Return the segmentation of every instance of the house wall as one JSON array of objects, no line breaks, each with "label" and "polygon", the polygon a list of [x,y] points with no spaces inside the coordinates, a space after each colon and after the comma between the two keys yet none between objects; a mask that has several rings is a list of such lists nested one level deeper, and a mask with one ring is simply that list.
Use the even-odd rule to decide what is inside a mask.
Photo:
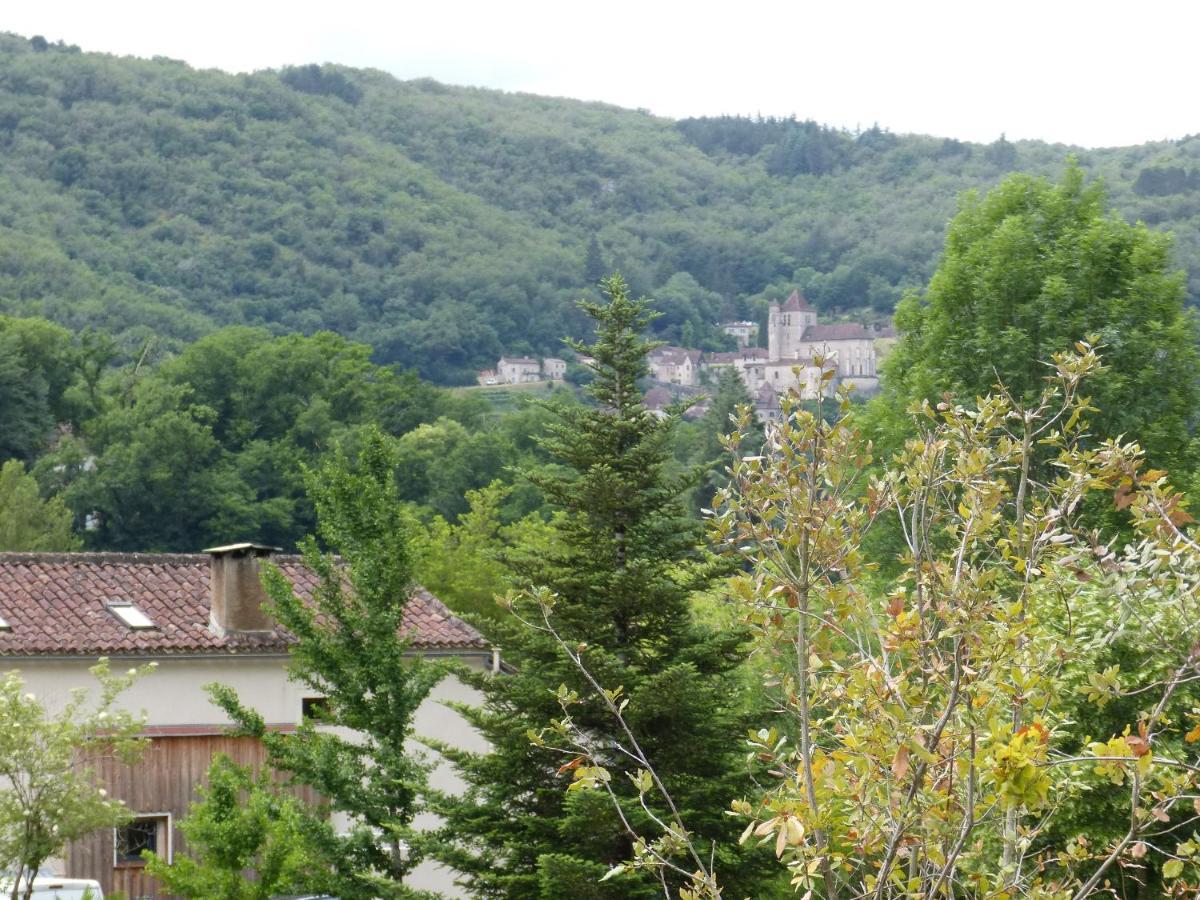
[{"label": "house wall", "polygon": [[[203,783],[212,759],[217,753],[224,753],[237,763],[259,769],[264,764],[264,750],[254,738],[236,738],[218,735],[155,738],[139,763],[130,767],[113,758],[103,758],[92,763],[100,780],[107,785],[111,795],[125,802],[131,810],[141,813],[165,813],[170,816],[172,852],[176,855],[187,850],[186,842],[177,826],[195,798],[195,786]],[[167,897],[155,880],[146,875],[143,866],[134,864],[114,865],[114,829],[102,829],[70,846],[65,863],[66,874],[70,877],[96,878],[106,894],[119,890],[131,899]],[[306,789],[299,792],[308,802],[316,801],[315,792]]]},{"label": "house wall", "polygon": [[803,356],[811,358],[819,354],[836,361],[839,376],[850,378],[857,376],[872,377],[876,376],[876,358],[873,339],[847,339],[845,340],[813,341],[802,342],[799,352]]},{"label": "house wall", "polygon": [[[145,713],[152,743],[142,761],[131,769],[113,761],[102,761],[97,770],[113,796],[124,801],[134,813],[171,813],[175,853],[186,847],[177,827],[195,797],[194,788],[202,783],[214,753],[225,752],[243,765],[262,765],[262,749],[254,739],[229,738],[219,731],[231,721],[212,704],[202,686],[214,681],[234,687],[244,704],[257,710],[270,725],[293,725],[300,720],[302,698],[316,694],[287,678],[284,656],[214,656],[183,658],[159,657],[157,670],[138,681],[121,699],[122,708]],[[486,752],[488,745],[459,714],[444,705],[449,702],[481,702],[479,694],[452,675],[437,685],[415,714],[414,735],[444,740],[467,750]],[[107,830],[71,846],[65,865],[67,876],[99,879],[106,892],[121,889],[133,900],[140,897],[164,897],[137,868],[113,869],[113,831]],[[39,657],[22,660],[5,660],[0,666],[19,670],[28,691],[39,697],[51,713],[63,708],[71,689],[94,684],[87,670],[96,660]],[[441,892],[446,897],[466,896],[453,886],[453,873],[428,861],[417,868],[409,880],[411,887]],[[449,764],[413,740],[411,751],[428,754],[434,766],[429,778],[432,788],[456,793],[464,787]],[[478,671],[486,668],[488,661],[481,653],[459,659]],[[112,659],[113,668],[118,670],[143,663],[144,659]],[[434,816],[418,816],[417,827],[427,828],[437,824]],[[334,827],[346,827],[347,819],[334,816]]]}]

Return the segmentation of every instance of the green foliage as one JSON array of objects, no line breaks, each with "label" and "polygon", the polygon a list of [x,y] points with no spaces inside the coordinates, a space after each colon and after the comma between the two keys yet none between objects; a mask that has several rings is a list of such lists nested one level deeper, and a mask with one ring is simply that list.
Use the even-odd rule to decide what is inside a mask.
[{"label": "green foliage", "polygon": [[509,525],[502,521],[502,505],[513,489],[497,480],[485,487],[467,492],[465,498],[469,508],[454,525],[437,515],[431,520],[419,538],[417,574],[419,582],[457,613],[466,616],[486,630],[486,620],[493,620],[503,615],[495,599],[512,587],[512,572],[502,557],[515,546],[531,547],[551,544],[555,535],[554,527],[533,514]]},{"label": "green foliage", "polygon": [[[731,809],[749,820],[742,840],[771,846],[797,889],[828,897],[1060,897],[1184,895],[1199,884],[1194,804],[1197,771],[1190,761],[1200,728],[1194,691],[1196,628],[1194,577],[1200,559],[1182,498],[1160,470],[1147,469],[1138,446],[1092,439],[1085,380],[1103,376],[1095,350],[1082,343],[1054,357],[1046,386],[1030,406],[1002,386],[970,406],[946,401],[916,408],[916,437],[872,476],[870,448],[847,401],[833,423],[802,409],[793,395],[760,453],[739,455],[712,532],[747,568],[732,584],[766,668],[763,684],[785,716],[748,734],[749,751],[770,766],[758,791]],[[888,508],[898,511],[904,548],[899,572],[881,575],[863,544],[864,532]],[[1085,497],[1096,492],[1112,497],[1133,523],[1128,538],[1109,537],[1085,525]],[[1049,478],[1038,472],[1044,451],[1053,455]]]},{"label": "green foliage", "polygon": [[70,390],[76,379],[76,358],[70,335],[66,330],[41,319],[20,319],[0,316],[0,460],[14,458],[30,461],[50,443],[55,424],[72,421],[75,412]]},{"label": "green foliage", "polygon": [[1170,270],[1169,239],[1142,226],[1130,226],[1106,210],[1103,189],[1097,184],[1086,186],[1082,170],[1072,165],[1058,185],[1030,176],[1012,176],[983,199],[968,194],[949,229],[944,256],[924,295],[910,294],[897,310],[896,323],[903,336],[886,365],[885,392],[879,403],[897,415],[913,401],[939,398],[944,390],[968,399],[988,393],[999,380],[1017,397],[1027,400],[1039,394],[1048,370],[1043,360],[1091,334],[1099,337],[1108,370],[1088,385],[1094,405],[1101,410],[1091,420],[1097,436],[1134,435],[1158,465],[1186,463],[1191,421],[1198,402],[1196,328],[1183,306],[1186,294],[1183,273]]},{"label": "green foliage", "polygon": [[[86,535],[92,547],[125,550],[193,550],[239,537],[291,547],[313,524],[312,506],[304,494],[301,465],[314,465],[340,440],[351,444],[368,422],[398,434],[441,412],[442,394],[410,374],[400,374],[371,362],[369,348],[328,332],[272,337],[266,330],[235,327],[214,332],[158,366],[108,373],[97,393],[103,411],[82,423],[77,440],[64,439],[40,462],[40,480],[60,491],[79,521],[90,515],[97,527]],[[463,402],[449,405],[470,413]],[[424,491],[412,498],[430,502]]]},{"label": "green foliage", "polygon": [[[418,897],[403,881],[421,857],[412,824],[425,783],[425,767],[404,744],[412,732],[414,712],[446,671],[437,664],[414,657],[400,626],[413,585],[408,519],[395,493],[395,455],[389,439],[376,429],[366,429],[354,462],[339,449],[317,469],[305,470],[305,484],[316,510],[318,539],[310,536],[301,543],[305,563],[319,578],[311,606],[295,596],[288,580],[275,568],[263,576],[277,621],[296,637],[290,660],[291,676],[328,699],[328,711],[319,725],[306,720],[293,735],[268,731],[260,715],[242,705],[230,689],[214,685],[212,695],[244,732],[259,737],[267,747],[269,764],[296,783],[314,787],[333,811],[347,814],[353,824],[347,835],[326,834],[321,850],[334,866],[333,892],[342,898]],[[353,739],[344,736],[344,728],[357,733]],[[321,544],[338,556],[321,552]]]},{"label": "green foliage", "polygon": [[81,542],[71,529],[72,515],[60,497],[41,498],[36,480],[25,473],[23,464],[15,459],[0,465],[0,551],[68,551],[78,549]]},{"label": "green foliage", "polygon": [[12,874],[15,883],[24,875],[35,875],[47,859],[61,855],[67,844],[98,829],[122,824],[131,816],[123,804],[107,796],[90,763],[97,756],[112,755],[131,765],[139,758],[146,742],[138,737],[145,721],[118,707],[118,697],[137,679],[152,669],[153,664],[118,675],[112,675],[104,658],[90,670],[96,681],[95,689],[75,688],[58,711],[50,715],[42,701],[26,691],[16,671],[0,676],[0,814],[0,870]]},{"label": "green foliage", "polygon": [[265,900],[280,894],[310,893],[327,889],[329,864],[321,858],[322,845],[328,841],[327,824],[310,816],[298,798],[285,792],[265,773],[255,777],[249,769],[237,765],[221,754],[211,763],[206,786],[197,787],[198,797],[179,826],[187,844],[187,853],[176,853],[172,862],[148,852],[146,872],[158,880],[166,892],[184,897],[211,900]]},{"label": "green foliage", "polygon": [[[703,477],[692,491],[692,507],[698,511],[710,508],[717,491],[728,482],[728,472],[731,459],[723,438],[735,430],[740,419],[740,410],[751,405],[751,398],[741,377],[731,369],[725,369],[720,374],[708,409],[700,421],[686,426],[686,433],[693,435],[691,445],[685,449],[684,455],[691,463],[703,467]],[[749,451],[756,443],[754,435],[748,435],[744,444]],[[761,427],[755,422],[751,427],[756,430],[758,439],[762,436]]]},{"label": "green foliage", "polygon": [[[741,721],[735,669],[741,634],[709,631],[691,618],[689,594],[710,581],[712,572],[698,552],[697,524],[686,519],[679,500],[693,479],[669,476],[672,420],[659,421],[645,410],[637,383],[646,374],[647,341],[641,336],[650,318],[645,302],[631,299],[621,278],[605,281],[611,302],[582,304],[597,323],[597,343],[577,349],[595,358],[595,378],[587,389],[594,406],[547,401],[552,417],[539,441],[551,464],[526,473],[549,500],[558,539],[548,547],[518,548],[506,557],[520,584],[538,587],[538,597],[553,597],[553,624],[607,686],[620,686],[629,703],[626,713],[648,756],[670,773],[669,784],[705,849],[722,859],[735,890],[754,891],[755,865],[735,851],[720,802],[745,782],[737,755],[721,737]],[[654,876],[636,873],[599,883],[598,879],[627,856],[632,838],[606,795],[567,788],[597,782],[603,768],[565,759],[540,732],[561,715],[559,696],[593,696],[581,674],[549,632],[521,623],[526,604],[516,603],[521,614],[496,623],[491,629],[516,672],[499,678],[477,677],[471,681],[485,696],[484,705],[461,710],[492,746],[490,754],[472,754],[437,744],[469,784],[463,797],[441,797],[434,808],[447,819],[437,856],[460,872],[472,896],[514,898],[662,896]],[[572,713],[579,733],[616,772],[624,763],[615,750],[619,726],[602,703],[583,701]],[[637,791],[623,776],[608,780],[625,815],[639,827],[649,824]]]},{"label": "green foliage", "polygon": [[[678,122],[602,105],[394,79],[381,72],[312,65],[241,75],[196,71],[171,60],[120,59],[9,36],[0,43],[0,310],[111,332],[126,354],[153,333],[172,350],[219,326],[244,324],[307,334],[326,329],[372,344],[381,362],[401,364],[441,383],[467,383],[502,352],[555,353],[563,334],[585,337],[587,324],[571,301],[615,265],[627,271],[635,289],[653,296],[678,288],[680,272],[693,280],[700,339],[719,318],[754,316],[745,300],[776,284],[814,278],[812,295],[823,309],[872,307],[886,313],[902,290],[924,282],[931,271],[958,192],[988,187],[1013,167],[1048,175],[1061,169],[1061,147],[1002,139],[986,146],[924,136],[899,136],[875,126],[856,134],[793,120],[693,119]],[[1130,148],[1087,151],[1083,165],[1107,180],[1124,215],[1175,230],[1180,261],[1193,273],[1192,297],[1200,297],[1200,208],[1194,191],[1162,193],[1192,179],[1197,138]],[[670,334],[684,324],[663,321]]]}]

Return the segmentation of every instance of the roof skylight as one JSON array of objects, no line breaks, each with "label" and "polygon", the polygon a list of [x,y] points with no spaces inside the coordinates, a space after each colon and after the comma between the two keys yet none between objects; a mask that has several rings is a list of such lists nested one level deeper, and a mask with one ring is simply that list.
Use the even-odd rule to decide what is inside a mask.
[{"label": "roof skylight", "polygon": [[7,621],[0,615],[0,631],[11,631],[11,627]]},{"label": "roof skylight", "polygon": [[108,609],[125,624],[133,629],[152,629],[157,627],[152,620],[130,603],[114,602],[107,605]]}]

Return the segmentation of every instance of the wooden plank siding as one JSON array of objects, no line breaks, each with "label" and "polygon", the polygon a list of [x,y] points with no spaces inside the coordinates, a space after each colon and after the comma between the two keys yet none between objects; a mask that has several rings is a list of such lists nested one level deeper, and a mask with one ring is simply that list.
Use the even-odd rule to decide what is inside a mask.
[{"label": "wooden plank siding", "polygon": [[[153,737],[141,761],[131,767],[111,758],[100,759],[91,764],[113,798],[121,799],[134,814],[170,813],[172,849],[175,855],[186,851],[186,844],[178,828],[179,823],[187,814],[189,805],[197,799],[195,789],[206,782],[207,772],[215,755],[223,752],[237,763],[259,769],[265,760],[262,745],[256,739],[215,734]],[[104,829],[69,846],[66,857],[67,877],[93,878],[99,881],[106,895],[113,891],[122,891],[129,899],[170,897],[136,865],[114,866],[114,834],[112,829]],[[307,801],[315,802],[316,794],[304,788],[300,793]]]}]

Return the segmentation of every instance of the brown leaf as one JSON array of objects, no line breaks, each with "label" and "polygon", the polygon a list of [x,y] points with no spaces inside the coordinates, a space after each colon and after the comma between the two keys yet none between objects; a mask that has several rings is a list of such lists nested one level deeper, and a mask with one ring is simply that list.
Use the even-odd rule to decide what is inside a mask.
[{"label": "brown leaf", "polygon": [[1138,842],[1133,845],[1130,852],[1132,857],[1136,859],[1141,859],[1146,856],[1149,848],[1145,842]]},{"label": "brown leaf", "polygon": [[566,772],[574,769],[581,765],[585,761],[583,757],[578,757],[561,766],[558,770],[558,774],[563,774]]},{"label": "brown leaf", "polygon": [[1195,523],[1196,519],[1187,512],[1179,507],[1175,507],[1171,511],[1169,516],[1171,523],[1177,527]]},{"label": "brown leaf", "polygon": [[889,601],[886,608],[887,614],[893,618],[897,618],[903,611],[904,603],[902,594],[895,594]]},{"label": "brown leaf", "polygon": [[1133,755],[1138,758],[1145,756],[1150,752],[1150,747],[1146,739],[1140,736],[1130,735],[1126,735],[1125,741]]},{"label": "brown leaf", "polygon": [[1130,488],[1130,484],[1128,480],[1123,480],[1117,487],[1114,497],[1114,505],[1117,510],[1124,510],[1131,504],[1134,496]]},{"label": "brown leaf", "polygon": [[907,772],[909,767],[909,749],[907,745],[901,745],[897,750],[891,765],[891,771],[893,775],[897,780],[902,779]]}]

